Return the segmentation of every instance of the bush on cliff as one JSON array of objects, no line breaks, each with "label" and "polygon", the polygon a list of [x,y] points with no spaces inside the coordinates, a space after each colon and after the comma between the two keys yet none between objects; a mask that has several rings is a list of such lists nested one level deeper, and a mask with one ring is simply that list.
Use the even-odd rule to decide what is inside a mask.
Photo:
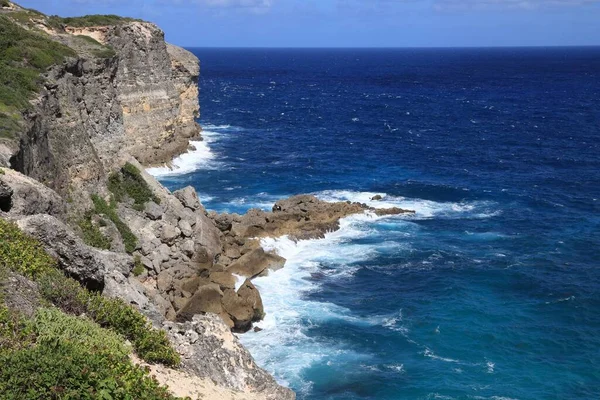
[{"label": "bush on cliff", "polygon": [[92,195],[91,198],[94,205],[94,212],[99,215],[102,214],[106,215],[115,225],[120,234],[127,252],[132,253],[137,248],[137,239],[128,226],[121,220],[116,211],[116,204],[114,203],[109,204],[102,198],[96,195]]},{"label": "bush on cliff", "polygon": [[160,204],[160,200],[154,194],[142,176],[138,168],[130,163],[126,163],[119,172],[115,172],[109,176],[108,187],[114,196],[117,202],[122,202],[127,196],[134,201],[134,208],[139,211],[143,210],[145,203],[149,201],[153,201]]},{"label": "bush on cliff", "polygon": [[114,15],[85,15],[87,16],[73,17],[64,17],[54,16],[48,17],[53,24],[60,25],[64,25],[74,27],[85,27],[108,26],[121,25],[126,23],[138,21],[138,22],[142,22],[142,20]]},{"label": "bush on cliff", "polygon": [[87,318],[68,316],[56,309],[40,309],[33,318],[28,320],[0,305],[0,354],[0,391],[3,399],[27,400],[50,399],[123,399],[176,400],[173,396],[153,378],[148,375],[148,371],[133,364],[128,357],[129,349],[118,335],[99,326]]},{"label": "bush on cliff", "polygon": [[83,235],[83,239],[86,244],[90,246],[98,248],[107,250],[111,248],[111,240],[104,235],[96,225],[92,221],[93,214],[88,212],[84,216],[78,223]]},{"label": "bush on cliff", "polygon": [[138,355],[147,362],[156,362],[168,365],[177,365],[179,361],[179,355],[172,347],[164,331],[154,329],[144,316],[137,310],[120,299],[107,298],[97,293],[90,292],[73,279],[65,276],[62,272],[58,270],[56,261],[45,252],[42,245],[36,240],[27,236],[14,224],[0,218],[0,270],[8,269],[33,279],[38,284],[41,295],[47,300],[67,313],[78,315],[84,314],[102,326],[108,328],[130,340]]}]

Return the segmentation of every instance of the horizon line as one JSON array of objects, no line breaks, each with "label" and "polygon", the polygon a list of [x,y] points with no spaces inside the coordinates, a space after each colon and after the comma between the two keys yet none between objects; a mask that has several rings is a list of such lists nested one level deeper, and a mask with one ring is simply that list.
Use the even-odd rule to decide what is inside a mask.
[{"label": "horizon line", "polygon": [[285,50],[289,49],[310,50],[316,50],[320,49],[329,50],[345,49],[352,50],[380,50],[427,49],[521,49],[566,48],[600,48],[600,44],[592,45],[525,45],[473,46],[369,46],[371,47],[363,46],[354,47],[346,46],[259,46],[209,46],[187,45],[177,45],[184,48],[207,49],[280,49]]}]

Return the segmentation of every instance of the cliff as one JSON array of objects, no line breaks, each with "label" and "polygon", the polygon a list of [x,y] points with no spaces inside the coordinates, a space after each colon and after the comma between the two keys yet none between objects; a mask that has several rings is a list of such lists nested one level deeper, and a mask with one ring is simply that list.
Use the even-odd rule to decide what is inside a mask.
[{"label": "cliff", "polygon": [[[190,52],[164,42],[164,33],[152,23],[112,16],[88,16],[80,18],[50,17],[5,1],[0,3],[0,68],[3,76],[14,77],[0,88],[0,209],[0,222],[9,220],[35,241],[32,248],[39,242],[58,268],[93,292],[102,293],[102,298],[120,298],[145,314],[154,327],[164,331],[181,360],[178,371],[167,370],[166,374],[180,373],[188,386],[199,385],[182,394],[207,395],[214,392],[231,398],[294,399],[293,392],[278,385],[270,375],[258,367],[221,318],[208,313],[176,319],[178,311],[195,292],[185,290],[173,280],[200,276],[213,267],[222,250],[221,233],[199,202],[192,188],[172,194],[143,171],[144,166],[168,162],[176,155],[187,150],[191,138],[199,138],[198,61]],[[69,313],[93,315],[87,303],[73,307],[55,296],[69,296],[74,289],[47,271],[50,280],[28,271],[30,256],[21,254],[27,265],[13,270],[7,285],[2,270],[12,265],[5,258],[26,250],[7,233],[0,249],[0,328],[4,328],[2,296],[5,291],[8,305],[16,310],[36,310],[44,304],[30,299],[50,295],[51,302]],[[142,354],[169,350],[138,348],[133,336],[134,349]],[[25,298],[19,295],[21,285],[32,292]],[[238,306],[254,311],[254,305],[245,303]],[[208,381],[211,392],[201,389]],[[167,367],[155,366],[157,372]]]}]

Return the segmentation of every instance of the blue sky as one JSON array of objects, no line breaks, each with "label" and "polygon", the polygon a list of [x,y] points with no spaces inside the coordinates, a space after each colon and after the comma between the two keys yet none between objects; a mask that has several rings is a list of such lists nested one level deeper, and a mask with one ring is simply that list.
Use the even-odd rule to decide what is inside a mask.
[{"label": "blue sky", "polygon": [[407,47],[600,45],[600,0],[20,0],[21,5],[37,9],[46,13],[67,16],[102,13],[116,14],[145,19],[156,23],[165,31],[167,40],[177,45],[199,47]]}]

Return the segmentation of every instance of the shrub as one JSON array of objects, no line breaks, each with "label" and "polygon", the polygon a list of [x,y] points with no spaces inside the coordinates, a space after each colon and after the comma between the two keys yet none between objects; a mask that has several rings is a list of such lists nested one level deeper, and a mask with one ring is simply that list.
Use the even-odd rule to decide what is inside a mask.
[{"label": "shrub", "polygon": [[42,245],[36,240],[26,235],[13,223],[0,218],[0,264],[11,270],[27,276],[35,278],[56,268],[56,261],[46,253]]},{"label": "shrub", "polygon": [[85,15],[87,16],[73,17],[66,17],[52,16],[48,18],[55,24],[62,24],[67,26],[78,27],[109,26],[114,25],[120,25],[125,23],[137,21],[141,22],[142,20],[118,16],[116,15]]},{"label": "shrub", "polygon": [[179,363],[179,355],[172,347],[164,331],[154,329],[145,317],[137,310],[120,299],[106,298],[97,293],[91,293],[73,279],[65,276],[62,272],[58,270],[56,261],[46,253],[40,243],[36,240],[27,236],[19,230],[17,226],[0,218],[0,272],[8,269],[32,278],[37,282],[41,295],[48,301],[68,313],[79,315],[85,314],[102,326],[108,328],[130,340],[139,356],[147,362],[157,362],[169,365],[175,365]]},{"label": "shrub", "polygon": [[66,312],[77,314],[86,314],[98,324],[122,335],[131,341],[136,352],[141,358],[148,362],[156,362],[168,365],[177,365],[180,361],[179,356],[172,347],[164,331],[154,329],[144,316],[137,310],[120,299],[107,298],[95,293],[91,293],[80,286],[78,282],[63,275],[58,271],[47,274],[39,280],[40,291],[42,296]]},{"label": "shrub", "polygon": [[48,399],[123,399],[176,400],[156,380],[148,376],[147,371],[133,364],[128,358],[129,350],[118,335],[102,328],[88,319],[68,316],[55,309],[41,309],[28,324],[36,342],[29,346],[13,349],[1,348],[0,353],[0,391],[3,399],[35,400]]},{"label": "shrub", "polygon": [[111,240],[104,235],[100,230],[92,221],[93,213],[86,213],[86,215],[79,221],[78,225],[81,229],[83,234],[83,239],[85,243],[91,246],[98,248],[107,250],[111,248]]},{"label": "shrub", "polygon": [[160,203],[160,199],[156,197],[142,176],[140,170],[130,163],[126,163],[119,172],[112,173],[109,177],[108,184],[108,188],[113,194],[116,201],[121,202],[126,197],[128,197],[134,201],[134,208],[140,211],[143,210],[145,203],[152,200],[157,203]]},{"label": "shrub", "polygon": [[7,0],[0,0],[0,7],[8,7],[10,6],[10,2]]},{"label": "shrub", "polygon": [[134,268],[132,272],[134,275],[135,276],[140,276],[143,272],[144,274],[145,268],[143,264],[142,265],[141,259],[139,255],[136,255],[134,258]]},{"label": "shrub", "polygon": [[137,248],[137,237],[133,234],[128,226],[121,220],[116,211],[116,204],[109,204],[102,198],[96,195],[91,196],[94,207],[94,212],[97,214],[104,214],[114,223],[121,236],[127,252],[132,253]]}]

